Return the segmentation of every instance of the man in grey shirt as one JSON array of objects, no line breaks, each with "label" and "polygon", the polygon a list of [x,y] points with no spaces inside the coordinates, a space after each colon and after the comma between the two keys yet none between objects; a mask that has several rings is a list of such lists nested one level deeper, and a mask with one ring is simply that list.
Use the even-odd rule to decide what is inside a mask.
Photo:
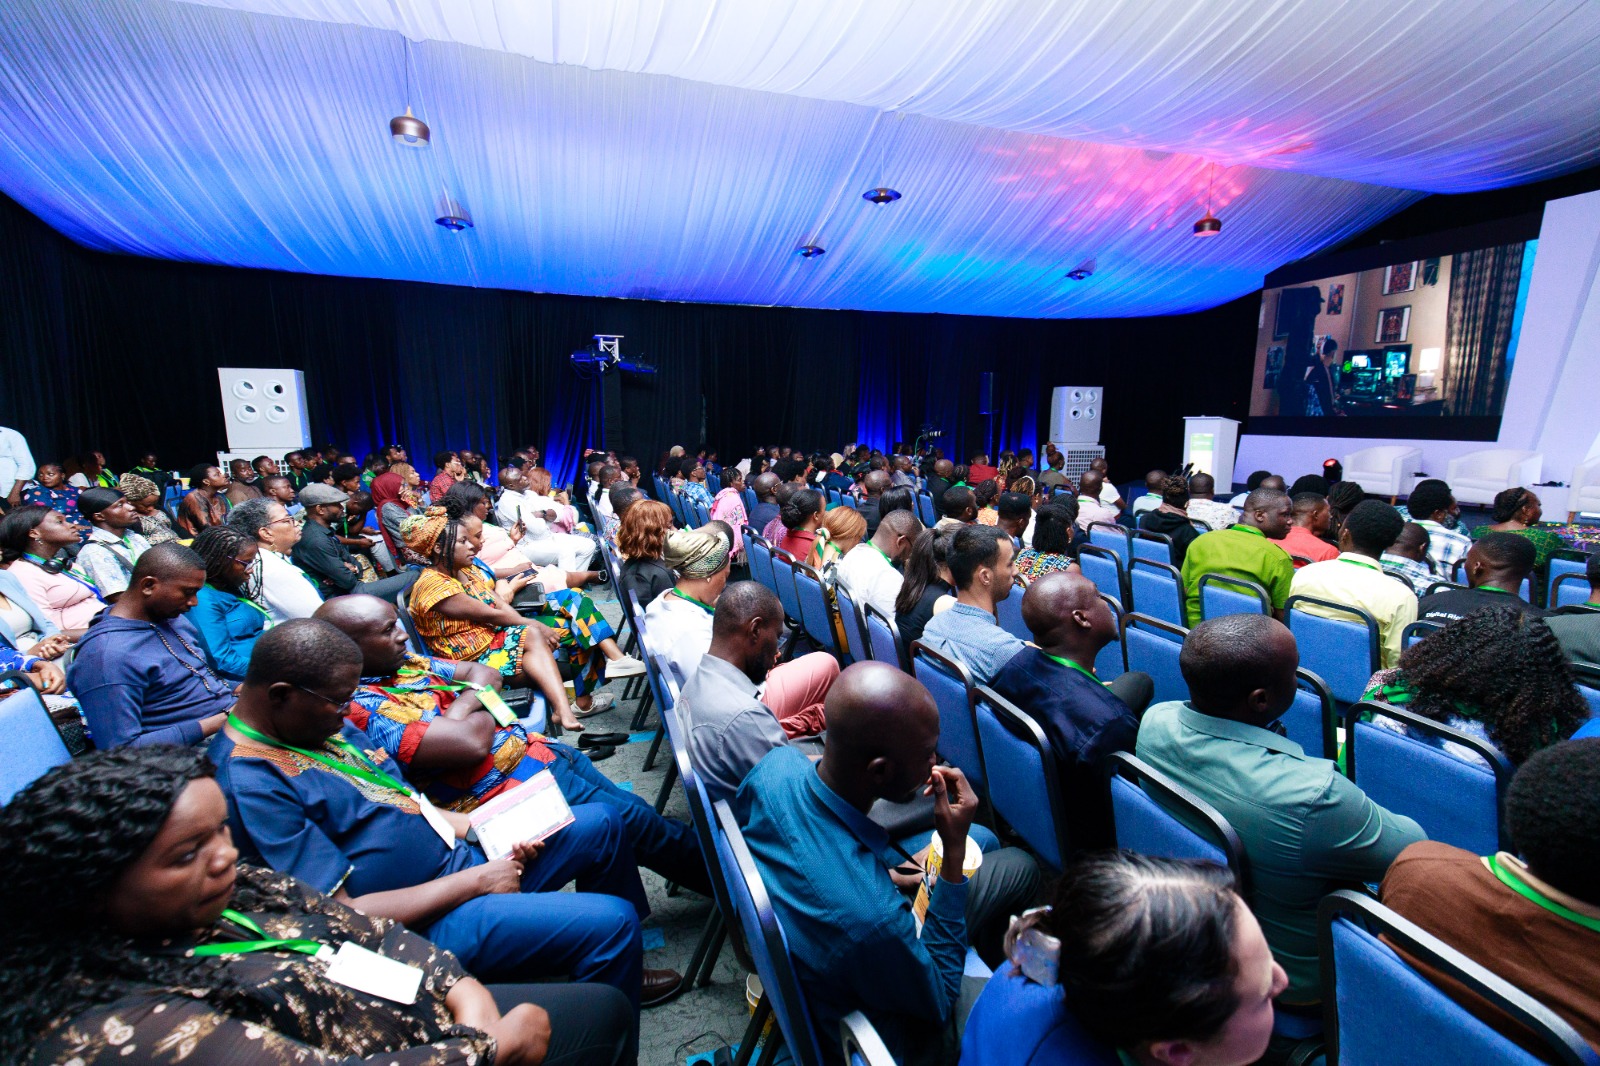
[{"label": "man in grey shirt", "polygon": [[995,604],[1012,594],[1014,549],[1009,535],[996,527],[976,524],[959,527],[952,540],[946,561],[957,590],[957,603],[932,618],[925,626],[921,640],[936,651],[966,666],[977,684],[989,684],[995,676],[1024,646],[1024,642],[998,625]]}]

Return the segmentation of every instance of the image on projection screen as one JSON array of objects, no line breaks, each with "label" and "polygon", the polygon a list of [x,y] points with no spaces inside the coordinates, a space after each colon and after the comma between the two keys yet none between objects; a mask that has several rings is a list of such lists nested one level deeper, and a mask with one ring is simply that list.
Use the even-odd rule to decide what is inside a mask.
[{"label": "image on projection screen", "polygon": [[1263,291],[1249,414],[1273,419],[1278,432],[1317,434],[1327,432],[1327,419],[1349,417],[1500,418],[1513,364],[1537,243],[1536,239],[1381,266]]}]

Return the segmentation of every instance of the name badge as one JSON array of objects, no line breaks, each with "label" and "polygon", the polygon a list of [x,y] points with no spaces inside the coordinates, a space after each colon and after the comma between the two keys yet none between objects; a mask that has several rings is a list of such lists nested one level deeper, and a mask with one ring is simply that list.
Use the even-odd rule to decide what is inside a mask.
[{"label": "name badge", "polygon": [[419,805],[421,812],[430,825],[446,844],[448,848],[453,850],[457,842],[455,830],[432,803],[422,793],[417,792],[414,797]]},{"label": "name badge", "polygon": [[352,942],[343,942],[329,962],[326,973],[328,980],[361,992],[404,1005],[413,1004],[416,1000],[424,972],[420,968],[387,958]]},{"label": "name badge", "polygon": [[517,717],[513,710],[506,703],[500,693],[492,688],[486,686],[476,691],[480,704],[485,708],[498,725],[505,727],[512,725],[517,721]]}]

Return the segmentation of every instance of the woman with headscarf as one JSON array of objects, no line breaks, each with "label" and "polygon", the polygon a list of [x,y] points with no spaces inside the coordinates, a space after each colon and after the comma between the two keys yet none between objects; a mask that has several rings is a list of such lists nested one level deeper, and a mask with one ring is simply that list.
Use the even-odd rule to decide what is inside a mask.
[{"label": "woman with headscarf", "polygon": [[120,478],[119,486],[140,517],[140,532],[151,545],[179,539],[170,517],[162,508],[162,491],[156,483],[142,476],[129,473]]},{"label": "woman with headscarf", "polygon": [[[403,520],[419,512],[408,492],[403,476],[395,467],[373,478],[371,485],[372,509],[377,514],[379,532],[396,566],[401,567],[411,564],[427,565],[427,560],[409,551],[400,532]],[[404,464],[396,464],[396,467],[411,469]]]}]

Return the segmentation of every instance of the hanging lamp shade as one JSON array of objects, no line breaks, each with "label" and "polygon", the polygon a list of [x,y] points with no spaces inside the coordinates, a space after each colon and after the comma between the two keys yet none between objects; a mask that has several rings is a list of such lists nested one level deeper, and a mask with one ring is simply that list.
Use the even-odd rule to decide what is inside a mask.
[{"label": "hanging lamp shade", "polygon": [[438,208],[439,214],[435,220],[436,224],[454,232],[458,232],[466,229],[473,228],[474,224],[465,207],[451,197],[447,196],[440,200]]},{"label": "hanging lamp shade", "polygon": [[394,141],[401,146],[420,149],[430,147],[430,130],[426,123],[413,115],[408,104],[405,114],[391,119],[389,126]]},{"label": "hanging lamp shade", "polygon": [[809,259],[819,257],[826,253],[823,247],[813,244],[807,244],[796,249],[797,254],[803,258]]},{"label": "hanging lamp shade", "polygon": [[1222,221],[1211,213],[1208,208],[1207,214],[1193,225],[1193,236],[1198,237],[1214,237],[1220,234],[1222,227]]},{"label": "hanging lamp shade", "polygon": [[900,199],[902,194],[894,189],[885,187],[876,187],[862,194],[864,199],[876,205],[883,206]]}]

